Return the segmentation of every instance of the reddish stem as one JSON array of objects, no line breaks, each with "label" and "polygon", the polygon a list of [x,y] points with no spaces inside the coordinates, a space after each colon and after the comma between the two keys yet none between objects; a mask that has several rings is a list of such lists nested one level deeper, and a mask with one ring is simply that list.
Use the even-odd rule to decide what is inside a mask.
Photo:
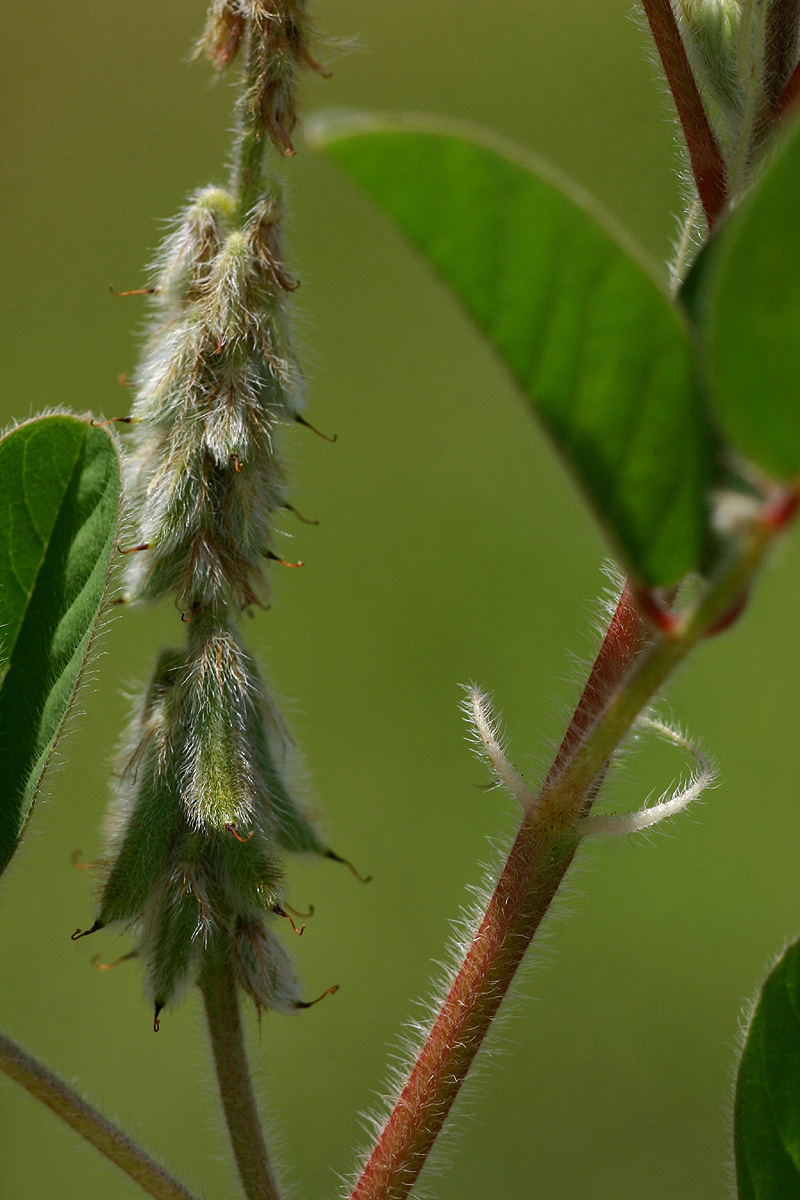
[{"label": "reddish stem", "polygon": [[726,201],[726,171],[724,161],[709,122],[690,66],[670,0],[642,0],[643,5],[680,120],[687,146],[692,170],[709,229],[712,230],[723,211]]},{"label": "reddish stem", "polygon": [[607,699],[619,684],[634,658],[647,641],[648,631],[634,598],[630,585],[626,583],[616,607],[586,684],[547,778],[548,784],[570,759]]},{"label": "reddish stem", "polygon": [[[482,921],[406,1083],[353,1190],[351,1200],[401,1200],[408,1195],[445,1120],[480,1045],[526,951],[574,856],[573,843],[556,852],[544,843],[528,817],[523,822]],[[551,782],[566,766],[649,637],[647,628],[626,585],[583,692],[544,786]],[[589,806],[600,783],[585,798]],[[535,874],[537,886],[530,887]]]}]

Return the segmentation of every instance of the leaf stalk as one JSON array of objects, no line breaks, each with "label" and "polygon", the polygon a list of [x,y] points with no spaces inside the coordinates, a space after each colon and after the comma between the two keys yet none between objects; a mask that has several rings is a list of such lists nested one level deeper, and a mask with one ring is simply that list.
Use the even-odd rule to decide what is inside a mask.
[{"label": "leaf stalk", "polygon": [[194,1200],[193,1194],[172,1176],[124,1133],[90,1105],[72,1088],[0,1032],[0,1067],[11,1077],[123,1171],[155,1200]]},{"label": "leaf stalk", "polygon": [[714,229],[727,204],[727,175],[724,159],[708,119],[689,61],[670,0],[641,0],[675,104],[686,142],[692,171],[710,232]]}]

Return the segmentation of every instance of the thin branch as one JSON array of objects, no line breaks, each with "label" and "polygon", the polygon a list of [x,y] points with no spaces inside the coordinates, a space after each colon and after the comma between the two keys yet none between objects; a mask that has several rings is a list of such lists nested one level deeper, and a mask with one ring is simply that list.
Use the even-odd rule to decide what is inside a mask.
[{"label": "thin branch", "polygon": [[194,1200],[192,1193],[171,1176],[124,1133],[93,1108],[75,1091],[5,1036],[0,1033],[0,1067],[124,1172],[155,1200]]},{"label": "thin branch", "polygon": [[723,157],[710,124],[695,80],[689,62],[670,0],[641,0],[682,125],[692,170],[709,229],[712,230],[724,210],[727,197],[726,169]]},{"label": "thin branch", "polygon": [[575,714],[536,804],[526,809],[522,824],[484,915],[440,1011],[351,1194],[351,1200],[403,1200],[414,1185],[516,971],[573,858],[580,839],[580,822],[588,813],[610,758],[637,718],[680,661],[737,604],[777,532],[795,514],[799,497],[794,492],[778,496],[751,528],[734,557],[688,618],[677,620],[673,631],[652,640],[625,589]]},{"label": "thin branch", "polygon": [[203,996],[221,1098],[233,1150],[245,1194],[249,1200],[279,1200],[280,1194],[267,1152],[249,1070],[234,977],[229,964],[220,954],[213,962],[207,955],[199,983]]}]

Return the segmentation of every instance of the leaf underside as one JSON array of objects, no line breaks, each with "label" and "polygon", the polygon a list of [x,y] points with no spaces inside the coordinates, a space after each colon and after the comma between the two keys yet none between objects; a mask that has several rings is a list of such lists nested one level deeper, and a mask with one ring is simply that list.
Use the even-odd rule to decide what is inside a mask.
[{"label": "leaf underside", "polygon": [[0,725],[0,871],[5,868],[18,843],[76,692],[105,596],[117,533],[121,488],[120,466],[116,448],[107,432],[71,415],[53,414],[19,425],[0,439]]},{"label": "leaf underside", "polygon": [[800,942],[795,942],[780,958],[764,984],[748,1030],[737,1082],[735,1110],[735,1141],[737,1180],[740,1200],[800,1200]]},{"label": "leaf underside", "polygon": [[545,166],[483,132],[418,118],[398,119],[343,116],[317,119],[310,139],[353,178],[410,239],[451,288],[512,373],[586,493],[619,554],[633,574],[649,585],[673,584],[703,561],[707,524],[708,430],[696,396],[687,326],[635,249],[631,252],[589,200]]}]

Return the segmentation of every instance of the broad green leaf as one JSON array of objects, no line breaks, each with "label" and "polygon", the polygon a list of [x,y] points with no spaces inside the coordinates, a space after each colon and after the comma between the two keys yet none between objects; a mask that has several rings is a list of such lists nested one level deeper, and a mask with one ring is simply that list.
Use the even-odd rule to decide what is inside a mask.
[{"label": "broad green leaf", "polygon": [[641,254],[588,197],[525,152],[475,129],[420,118],[396,119],[345,115],[317,119],[310,139],[351,176],[399,226],[447,282],[513,374],[588,495],[621,557],[633,574],[650,585],[670,585],[702,562],[707,522],[705,483],[709,450],[704,415],[696,399],[689,336],[683,315],[669,300]]},{"label": "broad green leaf", "polygon": [[114,444],[106,431],[74,416],[56,414],[35,419],[17,427],[0,439],[0,648],[4,665],[0,669],[0,872],[6,866],[17,845],[75,694],[104,600],[116,538],[121,492],[120,464]]},{"label": "broad green leaf", "polygon": [[739,451],[782,479],[800,474],[800,224],[797,207],[800,194],[800,125],[793,129],[752,190],[716,232],[702,266],[694,305],[707,385],[723,431]]},{"label": "broad green leaf", "polygon": [[800,1200],[800,942],[795,942],[782,955],[764,984],[749,1025],[737,1081],[734,1130],[738,1189],[740,1200]]}]

